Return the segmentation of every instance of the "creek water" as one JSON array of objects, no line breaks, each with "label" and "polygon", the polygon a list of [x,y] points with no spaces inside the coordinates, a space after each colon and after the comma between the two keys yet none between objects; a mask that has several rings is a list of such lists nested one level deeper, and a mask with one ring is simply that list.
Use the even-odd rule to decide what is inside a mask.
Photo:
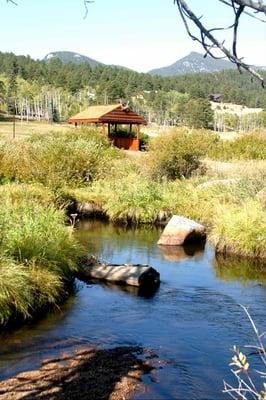
[{"label": "creek water", "polygon": [[[216,260],[213,248],[207,244],[204,248],[161,248],[156,243],[160,235],[160,230],[143,228],[136,230],[129,230],[98,222],[92,221],[82,223],[77,230],[76,235],[92,254],[112,263],[146,263],[157,269],[161,275],[161,285],[154,293],[139,293],[137,289],[104,284],[90,284],[77,281],[75,293],[61,309],[15,331],[0,335],[0,380],[5,379],[19,372],[39,367],[44,358],[54,356],[60,352],[72,350],[77,344],[86,343],[106,348],[124,345],[138,345],[151,350],[158,356],[155,360],[156,369],[150,374],[143,377],[145,391],[135,393],[133,399],[179,399],[216,400],[228,398],[222,393],[224,379],[231,383],[235,383],[228,364],[232,356],[231,348],[235,344],[242,348],[248,344],[254,344],[254,336],[250,323],[239,304],[249,306],[250,312],[259,328],[265,331],[266,271],[264,267],[246,261],[224,260]],[[253,368],[260,367],[258,355],[251,355],[249,361]]]}]

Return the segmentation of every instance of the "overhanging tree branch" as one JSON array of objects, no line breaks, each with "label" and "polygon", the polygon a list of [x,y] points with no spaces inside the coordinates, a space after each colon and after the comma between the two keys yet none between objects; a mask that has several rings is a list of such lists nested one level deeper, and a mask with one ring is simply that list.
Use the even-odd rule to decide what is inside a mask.
[{"label": "overhanging tree branch", "polygon": [[12,3],[12,4],[17,6],[18,4],[13,0],[6,0],[7,3]]},{"label": "overhanging tree branch", "polygon": [[[258,2],[250,0],[231,0],[231,4],[234,14],[234,22],[230,28],[233,28],[232,50],[230,50],[214,36],[212,32],[225,29],[226,28],[219,28],[207,29],[201,21],[202,17],[197,17],[187,4],[185,0],[174,0],[174,3],[178,6],[179,12],[189,35],[193,40],[199,42],[206,52],[205,57],[208,55],[214,58],[218,58],[213,52],[218,49],[229,61],[236,65],[239,70],[243,69],[249,72],[253,76],[260,81],[263,87],[265,83],[264,78],[248,64],[244,63],[242,58],[239,58],[237,52],[237,37],[240,17],[245,11],[245,7],[249,7],[258,12],[266,13],[266,7],[262,1]],[[197,27],[199,31],[198,35],[195,35],[192,31],[189,24],[191,22]],[[218,0],[224,3],[224,0]]]},{"label": "overhanging tree branch", "polygon": [[264,1],[260,1],[246,0],[234,0],[235,3],[241,6],[245,6],[249,7],[258,12],[261,12],[266,14],[266,5],[262,2]]},{"label": "overhanging tree branch", "polygon": [[95,2],[93,1],[87,0],[83,0],[85,9],[85,13],[84,18],[85,20],[88,14],[88,4],[93,3]]}]

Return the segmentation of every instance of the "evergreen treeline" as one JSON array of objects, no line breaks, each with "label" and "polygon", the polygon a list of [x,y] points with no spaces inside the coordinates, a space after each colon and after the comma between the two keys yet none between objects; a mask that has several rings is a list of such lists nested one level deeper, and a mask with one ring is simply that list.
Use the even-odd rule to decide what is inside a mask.
[{"label": "evergreen treeline", "polygon": [[[64,119],[90,104],[106,104],[114,102],[121,98],[131,100],[136,108],[146,116],[150,121],[175,124],[180,115],[185,115],[184,108],[188,103],[196,105],[195,99],[207,99],[212,92],[221,94],[222,101],[245,105],[249,107],[257,107],[266,108],[266,91],[256,82],[252,82],[249,75],[232,70],[210,74],[193,74],[171,77],[152,76],[144,73],[139,73],[123,68],[101,65],[93,68],[88,64],[63,64],[60,60],[55,59],[48,62],[42,61],[36,61],[27,56],[17,56],[11,53],[0,53],[0,98],[5,105],[8,103],[7,99],[11,81],[15,70],[17,79],[16,98],[15,110],[21,117],[41,119]],[[266,76],[266,72],[262,73]]]}]

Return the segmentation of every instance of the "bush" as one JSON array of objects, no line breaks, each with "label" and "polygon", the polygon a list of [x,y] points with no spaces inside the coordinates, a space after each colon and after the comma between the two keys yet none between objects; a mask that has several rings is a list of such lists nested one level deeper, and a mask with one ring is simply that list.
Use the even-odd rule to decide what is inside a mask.
[{"label": "bush", "polygon": [[236,159],[234,160],[262,159],[266,159],[266,134],[262,133],[252,133],[243,135],[233,141],[220,141],[217,145],[210,148],[208,155],[210,158],[224,160],[226,161]]},{"label": "bush", "polygon": [[100,135],[97,131],[89,129],[85,129],[68,132],[63,134],[36,135],[27,140],[19,142],[4,142],[0,147],[0,175],[12,180],[17,180],[23,182],[38,182],[54,188],[69,184],[73,186],[78,186],[84,183],[103,176],[108,173],[114,159],[119,157],[119,153],[116,149],[112,148],[108,140]]},{"label": "bush", "polygon": [[153,178],[160,179],[169,179],[171,180],[183,178],[183,177],[188,178],[195,172],[202,173],[203,166],[199,158],[206,155],[209,147],[213,145],[219,140],[217,136],[207,131],[191,131],[178,129],[170,133],[162,135],[156,138],[151,141],[148,164],[149,164],[149,173]]}]

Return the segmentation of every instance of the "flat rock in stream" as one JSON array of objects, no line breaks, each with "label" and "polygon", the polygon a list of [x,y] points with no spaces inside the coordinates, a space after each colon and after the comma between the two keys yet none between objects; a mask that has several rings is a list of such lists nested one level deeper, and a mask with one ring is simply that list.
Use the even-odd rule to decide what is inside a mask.
[{"label": "flat rock in stream", "polygon": [[187,244],[191,242],[198,242],[202,241],[206,239],[206,228],[202,225],[194,221],[181,216],[174,215],[169,222],[165,228],[158,242],[158,245],[167,245],[174,246]]}]

